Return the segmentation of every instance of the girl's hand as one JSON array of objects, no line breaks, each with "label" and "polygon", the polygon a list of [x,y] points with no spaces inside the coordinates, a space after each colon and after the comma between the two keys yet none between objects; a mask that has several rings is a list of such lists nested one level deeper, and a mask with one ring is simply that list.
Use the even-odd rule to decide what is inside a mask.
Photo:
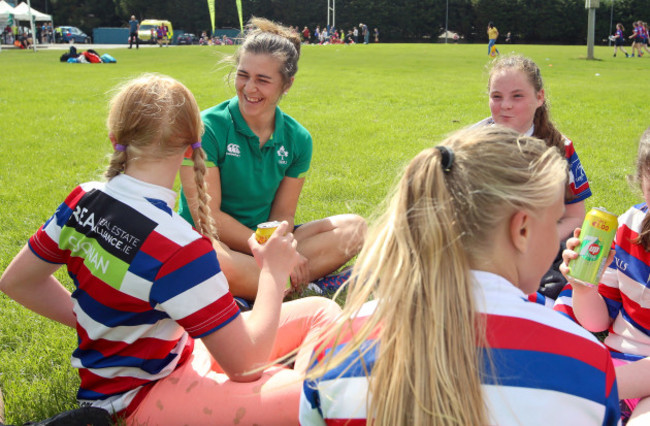
[{"label": "girl's hand", "polygon": [[573,250],[580,245],[580,241],[579,237],[581,229],[580,228],[576,228],[573,233],[573,237],[568,239],[566,242],[566,249],[562,252],[563,263],[559,266],[559,270],[563,275],[570,283],[574,281],[567,275],[570,273],[570,269],[568,265],[570,261],[578,257],[578,253]]},{"label": "girl's hand", "polygon": [[265,244],[259,244],[256,239],[253,233],[249,239],[248,243],[252,253],[260,269],[269,271],[274,278],[284,286],[288,280],[290,272],[293,270],[300,256],[296,250],[297,242],[292,233],[288,233],[288,223],[283,221]]},{"label": "girl's hand", "polygon": [[291,279],[292,287],[296,290],[298,290],[309,282],[310,271],[309,270],[309,263],[307,258],[299,254],[299,259],[291,273]]},{"label": "girl's hand", "polygon": [[[580,228],[576,228],[573,234],[574,236],[566,241],[566,249],[562,252],[563,263],[559,266],[559,270],[568,281],[568,282],[575,285],[575,280],[568,276],[570,269],[568,265],[571,260],[578,258],[578,253],[574,250],[580,245],[580,241],[579,237],[581,230]],[[611,264],[614,258],[616,252],[612,249],[609,253],[608,257],[605,263],[607,266]],[[599,283],[602,276],[598,278]],[[603,274],[605,270],[603,267]]]}]

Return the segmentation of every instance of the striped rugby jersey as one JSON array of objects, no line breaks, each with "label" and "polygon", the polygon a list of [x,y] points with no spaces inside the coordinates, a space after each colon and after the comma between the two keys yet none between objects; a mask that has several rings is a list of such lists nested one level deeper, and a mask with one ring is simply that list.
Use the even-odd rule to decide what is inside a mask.
[{"label": "striped rugby jersey", "polygon": [[[475,295],[477,307],[487,320],[487,337],[490,355],[496,369],[496,376],[487,376],[483,381],[483,391],[489,415],[489,424],[508,425],[620,425],[620,414],[614,369],[608,351],[591,334],[574,323],[544,307],[527,301],[524,293],[500,276],[480,271],[472,271],[477,284]],[[302,425],[365,425],[368,382],[365,369],[371,371],[374,364],[376,349],[364,354],[363,363],[355,356],[320,379],[313,381],[305,381],[301,397],[300,420]],[[368,302],[355,319],[356,325],[374,312],[375,302]]]},{"label": "striped rugby jersey", "polygon": [[614,260],[604,273],[598,289],[606,302],[610,316],[613,320],[607,337],[604,342],[613,351],[612,356],[633,361],[650,356],[650,256],[643,246],[634,242],[641,231],[643,221],[649,209],[645,202],[632,207],[618,218],[618,227],[614,243],[614,248],[616,252]]},{"label": "striped rugby jersey", "polygon": [[149,385],[173,372],[176,367],[187,360],[193,349],[193,339],[208,335],[228,323],[239,314],[209,239],[201,235],[172,210],[176,194],[169,189],[146,183],[125,175],[118,175],[106,183],[94,182],[83,184],[74,189],[53,215],[29,240],[30,249],[42,259],[48,262],[66,265],[76,288],[72,294],[77,324],[78,346],[72,356],[72,365],[80,370],[81,383],[78,395],[81,404],[88,404],[104,408],[112,412],[130,412],[150,389]]},{"label": "striped rugby jersey", "polygon": [[[577,203],[590,197],[592,194],[586,174],[575,149],[572,141],[563,135],[564,151],[565,157],[569,165],[569,184],[573,197],[567,204]],[[496,124],[492,116],[470,126],[470,128],[475,128]],[[527,136],[532,136],[534,132],[534,125],[524,134]]]}]

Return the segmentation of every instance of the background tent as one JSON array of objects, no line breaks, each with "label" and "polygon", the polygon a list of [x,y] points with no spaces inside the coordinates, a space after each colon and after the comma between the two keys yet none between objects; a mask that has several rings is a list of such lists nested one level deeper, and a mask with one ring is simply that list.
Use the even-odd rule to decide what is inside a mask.
[{"label": "background tent", "polygon": [[29,7],[24,1],[14,8],[14,19],[22,21],[30,21],[30,9],[32,17],[36,21],[52,21],[52,16],[41,12]]},{"label": "background tent", "polygon": [[7,25],[9,18],[10,13],[15,15],[14,8],[7,3],[6,1],[2,0],[0,0],[0,26],[3,28]]}]

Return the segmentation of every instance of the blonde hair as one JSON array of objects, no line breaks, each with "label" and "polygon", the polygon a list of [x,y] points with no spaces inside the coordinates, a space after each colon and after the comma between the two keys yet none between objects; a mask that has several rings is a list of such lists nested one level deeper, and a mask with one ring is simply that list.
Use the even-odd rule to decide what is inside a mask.
[{"label": "blonde hair", "polygon": [[285,85],[289,83],[292,77],[294,77],[298,70],[298,61],[300,57],[301,40],[299,34],[292,29],[263,18],[252,17],[247,25],[248,31],[244,39],[241,47],[231,56],[225,58],[223,62],[230,63],[235,69],[239,64],[240,58],[244,53],[263,54],[269,55],[275,58],[281,64],[280,71]]},{"label": "blonde hair", "polygon": [[[107,127],[115,142],[125,147],[124,151],[115,150],[110,158],[110,162],[104,174],[108,180],[124,172],[129,161],[136,161],[145,154],[144,148],[155,145],[156,149],[146,149],[146,155],[162,159],[186,150],[193,144],[201,140],[203,129],[199,108],[194,97],[188,88],[173,78],[156,74],[144,74],[119,86],[118,91],[110,100]],[[208,205],[209,197],[204,184],[205,166],[205,154],[202,148],[192,150],[195,180],[198,192],[199,204],[199,221],[196,225],[198,230],[210,238],[214,238],[215,232]]]},{"label": "blonde hair", "polygon": [[[471,130],[458,131],[440,144],[454,151],[454,159],[449,171],[443,171],[441,150],[434,148],[425,149],[411,161],[389,200],[387,209],[372,228],[356,263],[342,316],[327,334],[313,356],[325,358],[307,374],[307,380],[319,378],[327,371],[340,366],[347,357],[357,357],[377,346],[377,357],[369,380],[368,423],[379,425],[415,424],[466,425],[486,424],[488,419],[481,387],[481,375],[495,374],[482,368],[492,363],[482,355],[482,348],[486,347],[483,318],[476,314],[470,266],[490,252],[494,229],[515,211],[523,209],[534,212],[551,204],[567,177],[567,163],[555,149],[551,149],[538,139],[522,136],[515,131],[501,126],[490,126]],[[350,341],[336,354],[324,352],[325,346],[337,345],[363,304],[374,296],[377,300],[376,310],[360,328],[354,331]],[[373,344],[361,346],[377,332],[378,338]]]}]

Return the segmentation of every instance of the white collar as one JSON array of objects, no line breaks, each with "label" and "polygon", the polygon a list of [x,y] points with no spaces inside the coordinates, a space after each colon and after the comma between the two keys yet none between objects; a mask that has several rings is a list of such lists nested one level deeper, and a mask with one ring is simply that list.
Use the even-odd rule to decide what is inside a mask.
[{"label": "white collar", "polygon": [[488,306],[492,306],[495,302],[509,304],[514,299],[521,301],[528,299],[523,291],[505,278],[499,275],[487,271],[471,270],[474,282],[474,296],[478,311],[485,312]]},{"label": "white collar", "polygon": [[126,197],[143,197],[147,199],[162,200],[170,209],[174,209],[177,194],[171,189],[142,181],[122,173],[106,183],[106,188]]}]

